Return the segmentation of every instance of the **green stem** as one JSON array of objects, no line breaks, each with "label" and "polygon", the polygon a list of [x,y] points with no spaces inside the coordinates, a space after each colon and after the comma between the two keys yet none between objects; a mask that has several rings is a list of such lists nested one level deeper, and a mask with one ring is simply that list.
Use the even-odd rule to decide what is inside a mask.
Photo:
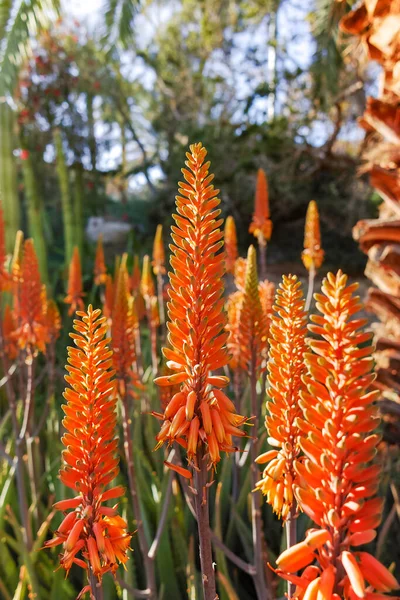
[{"label": "green stem", "polygon": [[[290,511],[289,516],[285,524],[286,535],[287,545],[287,549],[293,546],[297,543],[297,533],[296,510],[296,505],[295,500]],[[288,597],[291,598],[295,592],[295,585],[288,581]]]},{"label": "green stem", "polygon": [[314,265],[315,264],[312,264],[309,271],[309,279],[307,296],[306,300],[305,309],[307,311],[309,311],[311,306],[313,295],[314,284],[316,272]]}]

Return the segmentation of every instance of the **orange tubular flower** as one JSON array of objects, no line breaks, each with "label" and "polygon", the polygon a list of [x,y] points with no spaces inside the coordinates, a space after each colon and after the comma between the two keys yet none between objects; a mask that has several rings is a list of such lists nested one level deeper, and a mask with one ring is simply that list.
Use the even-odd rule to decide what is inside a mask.
[{"label": "orange tubular flower", "polygon": [[112,338],[113,362],[118,384],[118,394],[123,398],[128,390],[134,396],[133,388],[138,386],[137,375],[133,369],[136,364],[136,358],[133,316],[128,294],[128,275],[126,267],[126,255],[124,255],[119,269],[117,285],[112,315],[111,338]]},{"label": "orange tubular flower", "polygon": [[308,327],[317,338],[308,340],[312,352],[305,355],[309,373],[304,380],[308,388],[302,392],[301,407],[304,416],[296,421],[303,435],[300,439],[300,446],[305,455],[304,462],[296,462],[297,482],[295,490],[297,500],[301,507],[320,529],[309,530],[305,540],[285,551],[278,559],[278,573],[282,573],[289,580],[296,571],[311,564],[317,558],[320,566],[318,575],[311,584],[302,577],[299,584],[305,598],[356,600],[360,598],[375,598],[374,591],[386,592],[399,586],[387,569],[366,552],[356,552],[351,549],[372,540],[381,519],[382,501],[375,496],[379,482],[379,466],[371,464],[380,437],[374,432],[379,420],[374,402],[377,392],[368,392],[368,388],[373,381],[370,334],[360,331],[367,320],[351,318],[362,308],[358,298],[353,296],[358,284],[347,285],[347,277],[339,271],[336,275],[329,273],[322,285],[322,294],[316,294],[318,314],[311,317],[314,324]]},{"label": "orange tubular flower", "polygon": [[304,250],[302,253],[302,260],[304,265],[308,271],[312,268],[316,269],[316,270],[320,268],[323,262],[324,256],[324,252],[321,246],[320,224],[317,204],[313,199],[308,206],[305,225],[304,246]]},{"label": "orange tubular flower", "polygon": [[270,219],[268,191],[268,185],[266,175],[263,169],[258,169],[255,201],[255,208],[252,222],[249,228],[249,232],[255,236],[261,244],[265,244],[265,242],[270,240],[272,232],[272,222]]},{"label": "orange tubular flower", "polygon": [[165,264],[165,254],[162,236],[162,224],[157,225],[157,227],[153,247],[153,262],[152,260],[153,271],[155,275],[161,274],[162,275],[166,273]]},{"label": "orange tubular flower", "polygon": [[105,317],[101,317],[101,311],[88,306],[88,312],[76,312],[81,319],[74,320],[74,328],[77,333],[70,334],[77,348],[68,348],[68,361],[66,381],[71,385],[63,394],[68,403],[62,407],[66,415],[63,422],[66,432],[62,439],[65,449],[63,453],[64,464],[60,471],[61,482],[76,492],[78,496],[55,503],[54,507],[62,511],[73,510],[67,514],[56,532],[54,538],[46,543],[47,547],[63,544],[63,551],[60,561],[62,567],[68,572],[74,563],[90,570],[100,581],[105,572],[116,572],[119,563],[126,563],[131,536],[127,531],[127,523],[117,514],[116,505],[112,508],[103,505],[107,501],[121,496],[126,492],[122,486],[105,489],[118,474],[118,440],[115,436],[117,423],[113,376],[111,355],[105,335],[107,327]]},{"label": "orange tubular flower", "polygon": [[44,322],[44,310],[42,298],[42,285],[40,277],[39,266],[37,257],[32,239],[27,239],[24,243],[19,285],[16,291],[17,300],[15,304],[16,308],[17,328],[14,333],[15,338],[20,348],[26,350],[28,356],[35,355],[36,351],[44,352],[47,339],[47,329]]},{"label": "orange tubular flower", "polygon": [[105,263],[104,249],[103,244],[103,239],[101,234],[98,239],[96,250],[94,270],[94,277],[95,275],[94,281],[95,285],[102,285],[106,283],[107,279],[107,269]]},{"label": "orange tubular flower", "polygon": [[78,309],[83,311],[84,304],[82,299],[84,295],[83,290],[81,264],[78,246],[75,245],[69,268],[69,274],[67,295],[64,300],[65,303],[70,304],[70,307],[68,313],[71,316]]},{"label": "orange tubular flower", "polygon": [[186,182],[180,183],[180,195],[176,196],[177,213],[174,217],[176,225],[172,227],[172,249],[170,281],[168,312],[170,321],[168,325],[170,348],[164,348],[163,352],[168,361],[167,365],[176,374],[157,378],[155,382],[161,386],[181,384],[180,392],[175,394],[165,409],[162,428],[157,437],[158,445],[176,441],[186,448],[189,461],[194,461],[197,453],[208,456],[208,466],[214,466],[220,461],[220,451],[234,451],[232,436],[244,436],[239,426],[245,422],[246,418],[236,414],[232,401],[219,389],[228,385],[228,378],[221,376],[212,376],[210,372],[227,364],[228,356],[226,345],[228,333],[224,332],[225,320],[223,291],[224,254],[219,251],[223,244],[223,234],[219,228],[221,224],[218,193],[211,184],[214,175],[209,175],[209,162],[203,164],[207,150],[199,143],[191,146],[187,155],[186,169],[182,170]]},{"label": "orange tubular flower", "polygon": [[273,449],[259,456],[256,462],[260,464],[268,463],[263,472],[263,477],[257,484],[257,488],[266,496],[274,511],[284,520],[288,519],[293,503],[293,485],[296,476],[294,465],[300,453],[299,438],[299,430],[295,420],[302,414],[299,406],[300,394],[303,388],[302,377],[306,370],[304,362],[306,325],[306,316],[301,284],[295,275],[285,276],[277,291],[274,309],[276,313],[271,319],[269,343],[268,378],[269,387],[267,392],[271,400],[266,403],[269,414],[266,418],[265,423],[269,436],[268,440]]},{"label": "orange tubular flower", "polygon": [[233,216],[228,216],[225,223],[224,235],[225,249],[225,259],[226,271],[229,273],[234,273],[235,266],[235,262],[238,257],[237,235],[235,222]]},{"label": "orange tubular flower", "polygon": [[267,340],[267,320],[266,316],[263,312],[260,297],[257,273],[256,252],[254,247],[250,246],[248,251],[245,288],[240,314],[239,334],[240,352],[240,361],[243,370],[249,372],[252,363],[255,362],[258,376],[258,372],[263,362],[266,358]]}]

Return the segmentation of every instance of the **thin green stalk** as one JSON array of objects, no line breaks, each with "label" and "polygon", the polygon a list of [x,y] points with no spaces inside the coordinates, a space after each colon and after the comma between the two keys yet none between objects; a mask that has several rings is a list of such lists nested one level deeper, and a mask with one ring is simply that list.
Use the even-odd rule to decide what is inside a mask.
[{"label": "thin green stalk", "polygon": [[93,599],[94,600],[103,600],[103,597],[104,598],[102,585],[98,580],[91,569],[89,571],[89,575],[91,590],[91,595]]},{"label": "thin green stalk", "polygon": [[197,468],[194,475],[195,488],[196,492],[195,499],[195,509],[198,527],[200,551],[200,559],[204,600],[214,600],[217,598],[216,589],[215,574],[213,564],[211,536],[209,521],[209,508],[207,496],[207,465],[201,450],[199,450],[197,457]]},{"label": "thin green stalk", "polygon": [[[253,577],[255,587],[258,600],[270,600],[271,596],[270,591],[267,586],[265,575],[265,563],[263,555],[262,541],[263,535],[263,525],[260,504],[261,506],[261,493],[255,490],[251,495],[251,506],[252,528],[255,573]],[[256,389],[257,383],[257,376],[256,369],[257,359],[256,348],[253,346],[251,355],[250,376],[251,406],[255,435],[258,435],[260,411],[260,404]],[[252,490],[255,489],[259,474],[255,461],[258,455],[258,447],[257,438],[251,440],[250,444],[251,472],[251,482]]]},{"label": "thin green stalk", "polygon": [[[297,509],[294,501],[288,517],[286,521],[285,525],[287,548],[294,546],[297,542],[297,528],[296,513]],[[295,591],[296,586],[292,583],[288,581],[288,597],[291,598]]]},{"label": "thin green stalk", "polygon": [[149,592],[149,600],[157,600],[157,592],[155,574],[154,562],[149,556],[149,547],[144,529],[139,499],[133,448],[132,440],[131,421],[129,416],[128,397],[126,394],[121,400],[122,417],[122,421],[124,441],[124,449],[127,466],[129,484],[129,488],[134,516],[136,520],[139,544],[143,559],[146,576],[146,581]]},{"label": "thin green stalk", "polygon": [[314,283],[315,279],[316,271],[314,264],[312,262],[312,264],[309,271],[309,276],[308,289],[305,307],[305,311],[309,311],[311,306],[313,295]]}]

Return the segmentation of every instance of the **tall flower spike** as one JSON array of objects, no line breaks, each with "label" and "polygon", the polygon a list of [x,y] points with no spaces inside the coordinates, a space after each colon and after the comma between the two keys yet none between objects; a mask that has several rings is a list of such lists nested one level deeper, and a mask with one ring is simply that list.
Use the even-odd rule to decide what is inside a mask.
[{"label": "tall flower spike", "polygon": [[257,483],[257,487],[265,496],[275,512],[285,520],[288,518],[294,501],[293,494],[293,484],[296,476],[294,465],[300,453],[299,438],[299,431],[296,420],[301,416],[301,410],[299,406],[300,394],[304,386],[302,378],[306,370],[304,359],[305,352],[306,318],[303,295],[300,282],[295,275],[284,276],[276,294],[275,305],[270,327],[268,369],[268,394],[271,400],[267,402],[268,415],[265,420],[265,425],[269,435],[268,442],[274,449],[263,454],[255,461],[259,464],[266,464],[262,479]]},{"label": "tall flower spike", "polygon": [[142,277],[141,278],[140,289],[141,293],[146,300],[151,297],[155,295],[155,287],[153,278],[151,273],[149,256],[145,255],[143,259]]},{"label": "tall flower spike", "polygon": [[225,329],[230,333],[227,342],[227,346],[229,353],[229,366],[234,372],[241,366],[240,325],[240,318],[244,294],[242,291],[238,290],[229,295],[226,306],[228,321]]},{"label": "tall flower spike", "polygon": [[235,266],[235,262],[238,257],[237,235],[235,222],[233,216],[228,216],[225,223],[224,235],[225,249],[225,259],[226,271],[229,273],[234,273]]},{"label": "tall flower spike", "polygon": [[12,309],[8,304],[5,306],[2,329],[3,327],[4,349],[6,354],[11,361],[14,361],[18,355],[17,337],[15,336],[16,324]]},{"label": "tall flower spike", "polygon": [[270,220],[270,216],[268,192],[268,185],[266,175],[263,169],[258,169],[255,199],[255,208],[252,222],[249,228],[249,232],[253,234],[258,240],[260,244],[265,244],[265,242],[270,240],[272,232],[272,221]]},{"label": "tall flower spike", "polygon": [[302,260],[304,265],[308,271],[313,267],[316,271],[320,268],[323,262],[324,256],[324,252],[321,246],[320,224],[317,204],[313,199],[308,206],[305,225],[304,244],[304,250],[302,253]]},{"label": "tall flower spike", "polygon": [[347,277],[340,271],[335,275],[329,273],[322,285],[322,294],[316,294],[318,314],[311,317],[313,324],[308,327],[316,337],[308,341],[312,352],[305,354],[309,374],[305,379],[307,389],[302,392],[301,407],[304,416],[296,421],[301,433],[300,446],[305,455],[304,462],[296,462],[297,482],[295,490],[298,503],[319,528],[309,530],[304,541],[284,552],[277,560],[278,572],[288,579],[294,579],[292,574],[318,560],[319,572],[312,582],[303,575],[294,581],[306,598],[341,598],[351,600],[375,598],[374,591],[386,592],[399,586],[388,570],[368,553],[355,551],[351,548],[370,542],[376,535],[375,529],[380,523],[383,502],[375,496],[378,489],[380,467],[372,463],[380,437],[374,432],[379,420],[374,402],[378,394],[367,390],[374,379],[371,341],[371,334],[361,331],[367,320],[352,318],[362,308],[358,297],[353,296],[358,284],[347,285]]},{"label": "tall flower spike", "polygon": [[153,247],[153,262],[152,260],[153,271],[155,275],[161,274],[162,275],[166,273],[165,264],[165,254],[162,235],[162,224],[157,225],[157,227]]},{"label": "tall flower spike", "polygon": [[172,226],[171,265],[174,271],[169,274],[171,286],[169,292],[170,300],[168,304],[170,348],[162,349],[169,368],[177,372],[173,375],[160,377],[154,380],[160,387],[181,383],[181,391],[175,394],[165,409],[162,428],[157,437],[158,445],[176,441],[186,448],[189,461],[196,461],[196,454],[207,455],[209,466],[214,466],[220,461],[220,451],[235,451],[231,437],[244,435],[239,426],[247,419],[236,414],[233,402],[219,389],[228,385],[228,378],[220,376],[213,376],[210,372],[227,364],[228,360],[226,345],[228,333],[224,331],[225,321],[223,290],[224,254],[219,251],[223,246],[219,205],[218,192],[211,183],[214,175],[209,175],[209,161],[203,165],[207,150],[200,143],[190,146],[186,164],[188,168],[182,170],[186,182],[180,183],[180,194],[176,198],[177,214],[173,216],[177,226]]},{"label": "tall flower spike", "polygon": [[63,465],[60,471],[61,482],[78,494],[73,498],[57,502],[54,507],[64,512],[73,509],[65,517],[52,539],[44,545],[50,547],[62,544],[64,548],[59,562],[68,574],[73,564],[88,569],[100,581],[106,572],[116,572],[119,563],[126,563],[131,536],[127,531],[127,524],[118,514],[116,505],[112,508],[103,505],[107,501],[122,496],[125,492],[121,485],[106,489],[118,473],[118,440],[116,436],[117,417],[112,366],[112,354],[108,347],[108,341],[105,337],[107,327],[105,317],[101,317],[101,310],[95,310],[89,305],[87,312],[76,312],[80,319],[74,320],[75,333],[70,334],[76,347],[68,347],[68,362],[66,380],[70,385],[63,394],[68,403],[62,407],[66,415],[63,422],[66,432],[61,440],[66,448],[63,453]]},{"label": "tall flower spike", "polygon": [[75,246],[69,267],[69,273],[67,295],[64,300],[65,303],[70,304],[68,314],[71,315],[78,310],[83,310],[84,304],[82,299],[84,295],[83,291],[81,261],[78,247]]},{"label": "tall flower spike", "polygon": [[263,312],[260,298],[257,272],[256,253],[254,246],[250,246],[248,250],[245,288],[240,315],[239,338],[240,342],[241,362],[243,370],[249,372],[254,357],[255,357],[257,372],[262,363],[266,359],[267,341],[267,319]]},{"label": "tall flower spike", "polygon": [[124,254],[119,270],[112,315],[111,338],[112,336],[113,363],[116,375],[118,386],[118,392],[120,397],[124,397],[127,392],[134,396],[134,389],[138,383],[136,373],[137,369],[134,370],[136,359],[134,329],[133,317],[128,295],[128,275],[126,267],[126,262],[127,256]]},{"label": "tall flower spike", "polygon": [[42,298],[42,283],[40,278],[39,265],[32,238],[24,241],[22,261],[20,271],[20,282],[16,289],[17,300],[15,304],[17,323],[17,328],[14,333],[15,338],[20,348],[27,351],[28,356],[34,355],[38,351],[44,352],[47,339],[47,329],[44,322],[44,314]]},{"label": "tall flower spike", "polygon": [[94,281],[95,285],[104,285],[107,280],[107,270],[105,262],[104,250],[103,243],[103,238],[101,234],[98,239],[96,250],[94,269],[94,277],[95,275]]}]

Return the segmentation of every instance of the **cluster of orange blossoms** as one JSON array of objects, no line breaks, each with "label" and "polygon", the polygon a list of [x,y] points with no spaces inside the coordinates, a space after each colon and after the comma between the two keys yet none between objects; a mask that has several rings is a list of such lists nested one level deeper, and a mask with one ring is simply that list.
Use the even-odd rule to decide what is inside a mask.
[{"label": "cluster of orange blossoms", "polygon": [[[318,528],[308,530],[305,540],[284,551],[277,560],[277,573],[297,586],[293,598],[308,600],[355,600],[359,599],[380,600],[384,598],[383,593],[399,587],[393,575],[369,553],[352,549],[374,539],[381,517],[382,501],[376,497],[380,467],[371,463],[380,437],[374,432],[379,421],[375,404],[376,393],[367,391],[374,378],[371,344],[364,345],[371,339],[371,334],[360,331],[366,320],[352,318],[362,307],[354,294],[357,284],[347,285],[347,278],[339,271],[337,275],[329,274],[322,284],[322,294],[315,294],[319,314],[311,317],[313,324],[308,327],[316,337],[308,340],[311,351],[304,355],[308,373],[302,378],[305,385],[303,390],[298,380],[299,405],[302,413],[294,422],[299,431],[298,444],[305,455],[294,462],[296,476],[294,491],[299,506],[314,521]],[[271,416],[267,422],[273,438],[280,428],[275,426],[275,416],[270,407]],[[304,567],[302,575],[295,574]],[[289,355],[282,358],[289,362]],[[276,417],[281,420],[282,411]],[[269,379],[274,377],[273,369]]]},{"label": "cluster of orange blossoms", "polygon": [[[46,346],[52,343],[57,339],[61,326],[59,311],[55,303],[47,298],[45,286],[42,284],[37,257],[32,239],[27,239],[22,245],[22,236],[17,235],[17,248],[14,254],[14,260],[10,275],[5,268],[5,250],[0,258],[2,274],[1,279],[2,290],[11,290],[13,304],[5,307],[2,325],[4,347],[7,357],[11,360],[15,360],[19,353],[23,352],[24,359],[28,362],[39,352],[46,352]],[[2,213],[0,208],[0,241],[0,255],[2,244],[4,250],[4,230],[1,229]]]},{"label": "cluster of orange blossoms", "polygon": [[107,280],[107,267],[106,269],[104,250],[102,236],[101,234],[98,239],[96,250],[94,268],[94,281],[95,285],[102,285],[106,284]]},{"label": "cluster of orange blossoms", "polygon": [[182,170],[185,180],[179,184],[179,194],[176,198],[177,214],[173,216],[176,223],[172,228],[172,254],[168,310],[169,348],[163,349],[167,365],[175,374],[156,378],[155,382],[161,386],[181,385],[180,391],[173,396],[161,417],[163,423],[157,438],[158,444],[177,442],[186,449],[189,462],[196,462],[196,454],[207,455],[209,467],[219,463],[221,451],[231,452],[235,450],[231,437],[245,435],[240,427],[247,419],[235,413],[234,405],[221,389],[229,383],[228,377],[214,376],[209,372],[227,365],[228,359],[226,343],[228,335],[224,330],[226,322],[223,293],[224,254],[219,251],[223,246],[219,205],[218,192],[211,183],[214,175],[209,175],[209,162],[204,163],[207,151],[200,143],[190,146],[186,164],[187,168]]},{"label": "cluster of orange blossoms", "polygon": [[264,470],[262,479],[257,483],[257,487],[267,498],[273,509],[283,520],[287,519],[294,504],[293,487],[296,478],[295,463],[300,454],[299,431],[296,420],[302,414],[299,405],[300,395],[303,388],[302,378],[306,369],[304,362],[306,325],[306,316],[301,285],[296,276],[284,276],[276,295],[276,304],[273,308],[276,314],[272,316],[269,332],[268,393],[270,400],[267,404],[269,414],[266,418],[265,424],[269,434],[268,443],[275,448],[259,456],[256,462],[260,464],[268,463]]},{"label": "cluster of orange blossoms", "polygon": [[249,232],[253,234],[258,240],[260,244],[265,245],[266,242],[270,240],[272,232],[272,223],[270,216],[268,190],[268,185],[266,175],[262,168],[258,170],[257,180],[255,202],[255,208],[252,221],[249,228]]},{"label": "cluster of orange blossoms", "polygon": [[313,199],[308,206],[306,217],[304,241],[304,250],[302,254],[302,260],[304,265],[309,272],[312,268],[316,270],[321,267],[324,257],[324,252],[321,246],[320,226],[318,208],[316,203]]},{"label": "cluster of orange blossoms", "polygon": [[[116,406],[112,365],[114,361],[105,336],[107,328],[106,318],[101,316],[101,310],[93,310],[90,305],[87,312],[76,312],[81,319],[74,320],[74,328],[77,333],[70,334],[76,347],[68,347],[68,374],[65,379],[70,385],[63,394],[68,403],[62,407],[65,414],[63,425],[66,431],[62,439],[65,448],[60,476],[62,483],[76,492],[77,497],[57,502],[54,507],[62,511],[73,510],[67,514],[55,533],[55,537],[46,543],[46,548],[63,544],[63,551],[59,562],[68,573],[74,563],[87,570],[100,580],[107,571],[115,572],[119,563],[126,563],[131,536],[127,531],[127,524],[118,514],[117,505],[110,507],[103,504],[124,495],[125,491],[121,485],[106,489],[118,473],[118,440],[115,436],[117,423]],[[88,585],[82,591],[79,597],[91,589]]]}]

